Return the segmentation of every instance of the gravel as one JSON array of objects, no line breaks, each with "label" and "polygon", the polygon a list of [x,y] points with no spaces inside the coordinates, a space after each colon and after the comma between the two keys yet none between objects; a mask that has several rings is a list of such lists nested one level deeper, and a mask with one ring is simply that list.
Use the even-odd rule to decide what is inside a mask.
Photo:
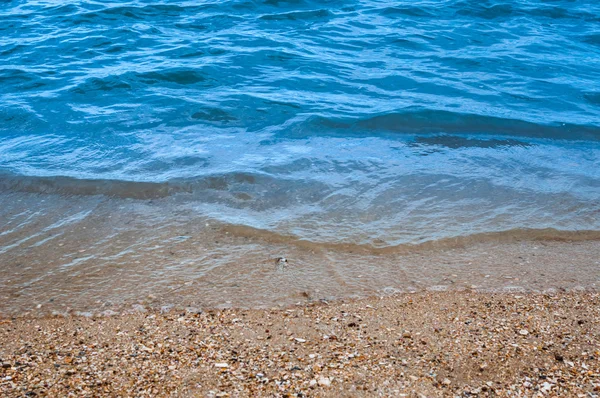
[{"label": "gravel", "polygon": [[452,397],[458,396],[531,397],[600,397],[600,295],[595,293],[527,294],[488,294],[468,292],[436,292],[314,304],[280,309],[242,309],[208,310],[196,313],[147,311],[103,317],[0,318],[0,397],[31,396],[212,396],[337,396]]}]

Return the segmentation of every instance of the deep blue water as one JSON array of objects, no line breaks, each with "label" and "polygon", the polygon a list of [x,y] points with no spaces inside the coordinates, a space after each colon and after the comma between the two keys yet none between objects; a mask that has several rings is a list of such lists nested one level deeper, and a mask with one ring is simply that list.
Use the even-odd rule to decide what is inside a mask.
[{"label": "deep blue water", "polygon": [[280,231],[309,239],[402,242],[517,228],[600,229],[600,2],[588,0],[506,1],[337,1],[269,0],[188,2],[2,1],[0,10],[0,188],[76,195],[87,194],[140,198],[177,196],[197,211],[233,223]]}]

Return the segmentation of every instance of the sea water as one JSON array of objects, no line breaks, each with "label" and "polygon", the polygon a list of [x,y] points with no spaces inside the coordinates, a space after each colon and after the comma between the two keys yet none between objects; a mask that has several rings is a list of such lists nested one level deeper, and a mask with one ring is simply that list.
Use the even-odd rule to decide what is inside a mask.
[{"label": "sea water", "polygon": [[[171,239],[186,241],[197,226],[217,225],[230,233],[337,247],[393,248],[503,233],[541,235],[600,231],[600,2],[584,0],[460,1],[177,1],[47,1],[3,1],[0,11],[0,265],[18,267],[29,255],[53,261],[58,269],[89,271],[91,262],[104,267],[114,263],[123,249],[142,258]],[[73,239],[76,224],[88,231],[70,251],[59,252],[60,237]],[[41,271],[18,283],[6,276],[17,289],[40,278]],[[197,252],[177,264],[198,264]],[[168,279],[170,268],[157,266],[155,272]],[[244,251],[228,254],[242,259]]]}]

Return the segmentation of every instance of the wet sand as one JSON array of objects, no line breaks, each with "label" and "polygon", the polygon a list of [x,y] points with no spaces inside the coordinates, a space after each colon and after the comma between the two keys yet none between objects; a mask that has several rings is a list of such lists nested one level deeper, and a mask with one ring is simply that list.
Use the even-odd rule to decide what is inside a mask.
[{"label": "wet sand", "polygon": [[121,312],[139,305],[151,308],[216,308],[235,307],[258,308],[352,297],[356,298],[397,293],[468,289],[484,292],[545,292],[596,289],[600,286],[600,231],[514,230],[470,235],[392,246],[383,244],[331,243],[305,240],[261,230],[219,223],[175,204],[123,201],[93,196],[66,198],[49,195],[42,201],[29,195],[15,194],[0,200],[8,205],[0,209],[0,316],[61,314]]},{"label": "wet sand", "polygon": [[0,323],[0,396],[291,396],[402,396],[419,397],[456,396],[595,397],[600,395],[600,295],[592,292],[545,294],[490,294],[454,291],[408,294],[329,302],[316,302],[286,308],[245,310],[231,309],[163,313],[139,308],[140,312],[109,317],[87,317],[1,318]]}]

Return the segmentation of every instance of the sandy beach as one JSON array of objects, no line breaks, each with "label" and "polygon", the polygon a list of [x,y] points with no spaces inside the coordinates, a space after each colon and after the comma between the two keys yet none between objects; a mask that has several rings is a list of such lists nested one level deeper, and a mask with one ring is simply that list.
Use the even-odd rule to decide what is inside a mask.
[{"label": "sandy beach", "polygon": [[5,318],[0,321],[0,395],[4,397],[29,396],[314,396],[354,396],[435,397],[440,396],[593,397],[600,396],[600,295],[591,291],[550,294],[490,294],[470,292],[431,292],[330,302],[316,302],[305,305],[267,310],[239,310],[233,309],[162,313],[140,309],[138,313],[101,317],[83,317]]},{"label": "sandy beach", "polygon": [[0,7],[0,398],[33,397],[411,397],[600,398],[600,0],[317,1],[313,0],[131,1],[3,1]]}]

